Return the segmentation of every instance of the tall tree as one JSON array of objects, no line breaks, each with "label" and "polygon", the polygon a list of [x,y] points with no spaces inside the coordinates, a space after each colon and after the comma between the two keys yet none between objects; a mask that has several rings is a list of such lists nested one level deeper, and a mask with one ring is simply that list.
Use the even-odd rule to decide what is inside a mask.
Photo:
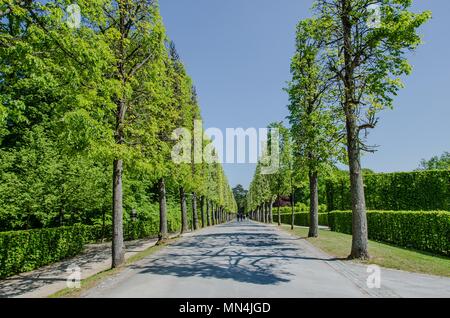
[{"label": "tall tree", "polygon": [[[374,151],[365,142],[360,133],[376,127],[378,120],[376,113],[385,108],[393,106],[393,96],[402,86],[399,76],[410,74],[411,68],[405,56],[407,50],[413,50],[422,42],[416,30],[431,17],[430,12],[413,13],[409,10],[413,0],[385,0],[379,3],[379,17],[374,16],[378,12],[370,7],[375,3],[371,0],[317,0],[314,7],[315,15],[323,21],[322,25],[326,33],[326,42],[322,49],[327,50],[329,67],[334,76],[335,83],[334,87],[337,89],[346,128],[346,139],[350,177],[353,216],[352,227],[353,232],[350,258],[365,259],[369,258],[367,221],[363,179],[360,159],[361,151]],[[379,24],[370,22],[379,20]]]},{"label": "tall tree", "polygon": [[238,185],[232,189],[234,197],[235,198],[238,205],[238,212],[241,213],[245,213],[245,201],[248,191],[244,189],[242,185],[240,184]]},{"label": "tall tree", "polygon": [[339,126],[335,123],[333,105],[328,105],[329,85],[330,74],[327,69],[326,60],[318,54],[324,37],[320,34],[322,27],[319,20],[313,19],[308,19],[300,22],[297,27],[296,44],[296,53],[292,60],[291,67],[292,79],[287,90],[290,101],[289,109],[290,113],[289,117],[293,138],[295,142],[295,154],[300,167],[306,168],[309,180],[310,202],[310,218],[309,237],[318,237],[318,207],[319,203],[318,190],[319,171],[324,171],[330,165],[333,158],[337,156],[337,146],[339,139]]},{"label": "tall tree", "polygon": [[280,204],[282,196],[291,196],[289,161],[292,157],[292,146],[290,134],[289,130],[284,126],[282,122],[274,122],[269,125],[269,128],[278,130],[277,136],[279,139],[278,143],[280,155],[279,154],[278,166],[275,172],[270,175],[270,186],[272,194],[276,197],[277,205],[278,225],[281,226]]}]

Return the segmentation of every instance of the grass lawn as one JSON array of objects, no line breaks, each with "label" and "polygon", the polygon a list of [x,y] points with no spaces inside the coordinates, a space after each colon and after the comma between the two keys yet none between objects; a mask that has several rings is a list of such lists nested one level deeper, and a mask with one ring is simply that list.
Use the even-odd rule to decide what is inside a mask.
[{"label": "grass lawn", "polygon": [[[369,252],[372,257],[370,261],[364,263],[375,264],[386,268],[390,268],[414,272],[450,277],[450,258],[443,256],[435,255],[424,252],[398,247],[383,243],[373,241],[369,241]],[[350,254],[351,244],[351,235],[344,234],[320,229],[319,238],[307,238],[308,241],[318,248],[330,255],[340,258],[345,258]],[[283,224],[282,229],[301,237],[306,238],[308,234],[308,228],[302,227],[296,227],[292,233],[289,226]]]}]

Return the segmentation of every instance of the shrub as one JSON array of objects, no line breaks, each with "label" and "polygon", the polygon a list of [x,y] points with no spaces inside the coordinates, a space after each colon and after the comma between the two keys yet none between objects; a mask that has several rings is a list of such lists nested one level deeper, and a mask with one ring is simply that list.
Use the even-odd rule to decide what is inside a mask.
[{"label": "shrub", "polygon": [[[399,246],[409,248],[450,256],[450,212],[398,211],[370,211],[367,213],[368,225],[368,233],[369,239],[390,243]],[[352,234],[352,211],[336,211],[329,214],[329,223],[332,230],[348,234]]]},{"label": "shrub", "polygon": [[[309,213],[307,212],[303,212],[299,213],[295,213],[294,218],[294,224],[298,226],[309,226]],[[328,226],[328,213],[319,213],[319,225]],[[290,213],[284,213],[282,214],[281,215],[281,223],[286,224],[291,224],[292,214]],[[278,221],[278,215],[274,213],[274,222],[277,223]]]},{"label": "shrub", "polygon": [[[112,237],[112,225],[106,225],[104,229],[101,225],[76,225],[68,227],[51,228],[22,231],[0,232],[0,278],[2,278],[23,272],[30,271],[35,269],[76,255],[81,252],[86,244],[98,242],[103,238],[108,238]],[[153,220],[151,221],[145,221],[129,222],[124,225],[124,236],[125,240],[133,240],[157,236],[159,232],[159,223]],[[170,232],[175,232],[180,225],[173,219],[169,227]]]},{"label": "shrub", "polygon": [[62,259],[73,256],[81,252],[85,243],[93,237],[88,226],[76,225],[77,226],[24,231],[4,232],[0,233],[0,277],[6,277],[17,273],[29,271]]},{"label": "shrub", "polygon": [[[366,204],[369,210],[420,211],[434,211],[439,210],[450,211],[450,170],[436,170],[432,171],[421,171],[402,173],[364,174],[364,180]],[[332,211],[335,210],[351,210],[351,200],[349,180],[348,174],[334,178],[336,179],[326,181],[326,192],[328,208]]]}]

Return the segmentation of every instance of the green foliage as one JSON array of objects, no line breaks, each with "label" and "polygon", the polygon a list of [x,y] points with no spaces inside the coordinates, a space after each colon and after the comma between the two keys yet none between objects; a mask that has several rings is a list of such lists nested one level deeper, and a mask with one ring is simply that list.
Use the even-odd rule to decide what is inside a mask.
[{"label": "green foliage", "polygon": [[[191,165],[176,167],[169,156],[174,142],[169,136],[175,128],[184,127],[191,129],[195,118],[200,119],[200,110],[192,81],[175,51],[166,46],[168,41],[156,1],[137,2],[128,0],[120,2],[126,12],[128,33],[122,44],[118,22],[119,1],[78,1],[84,16],[79,30],[70,28],[65,21],[65,7],[70,1],[0,1],[0,11],[4,12],[7,6],[12,9],[0,21],[0,231],[19,230],[65,225],[109,223],[111,219],[112,160],[119,158],[124,159],[123,187],[124,217],[126,221],[132,209],[137,209],[143,219],[158,218],[154,186],[159,178],[166,177],[171,200],[168,204],[178,207],[177,190],[181,182],[188,190],[196,190],[232,211],[235,204],[221,165],[205,165],[191,173]],[[119,126],[117,120],[117,103],[125,100],[126,110]],[[124,142],[117,142],[118,129],[123,135]],[[170,214],[169,223],[177,224]],[[123,64],[122,71],[118,70],[118,64]],[[203,173],[208,169],[215,173]]]},{"label": "green foliage", "polygon": [[[373,174],[365,174],[364,177],[366,204],[369,210],[392,210],[396,211],[405,210],[422,210],[426,211],[441,210],[450,210],[450,171],[446,170],[434,170],[432,171],[423,171],[399,173]],[[344,174],[331,179],[327,180],[326,186],[327,198],[327,204],[330,210],[347,210],[351,208],[351,202],[349,180],[348,176]]]},{"label": "green foliage", "polygon": [[[390,243],[398,246],[420,250],[450,256],[450,212],[428,211],[369,211],[367,215],[368,219],[368,231],[369,239]],[[352,213],[349,211],[334,211],[329,214],[329,223],[332,230],[348,234],[352,234]]]},{"label": "green foliage", "polygon": [[435,156],[433,157],[429,160],[425,160],[425,159],[421,161],[420,166],[418,170],[450,170],[450,152],[445,152],[439,157],[440,156]]},{"label": "green foliage", "polygon": [[[266,203],[272,203],[278,196],[291,195],[294,190],[294,186],[296,179],[296,171],[294,167],[294,160],[292,142],[292,138],[289,130],[280,123],[275,122],[269,125],[269,131],[276,129],[277,133],[268,133],[268,145],[270,150],[278,148],[279,154],[278,158],[274,159],[276,156],[270,153],[269,149],[265,149],[263,155],[258,162],[247,196],[247,207],[249,211],[253,211],[259,206]],[[274,164],[276,170],[265,173],[264,168]],[[279,140],[272,140],[273,136]]]},{"label": "green foliage", "polygon": [[331,77],[327,68],[327,59],[319,54],[323,39],[323,25],[321,19],[307,19],[299,22],[296,34],[296,52],[291,61],[291,70],[292,78],[286,90],[289,95],[290,103],[288,107],[290,112],[289,119],[291,126],[291,132],[294,143],[294,150],[298,167],[305,170],[305,174],[312,172],[325,172],[333,160],[342,152],[338,142],[341,126],[336,120],[334,107],[335,101],[330,99],[332,91],[329,89]]},{"label": "green foliage", "polygon": [[96,238],[95,236],[101,233],[98,226],[94,227],[82,225],[78,225],[71,227],[64,227],[25,231],[5,232],[0,233],[0,277],[6,277],[18,273],[32,270],[59,260],[76,255],[82,251],[84,244],[89,242]]},{"label": "green foliage", "polygon": [[[30,271],[35,269],[76,255],[83,251],[85,244],[94,243],[98,242],[103,239],[110,239],[112,235],[112,229],[111,224],[101,225],[86,225],[78,224],[73,226],[67,227],[50,228],[22,231],[0,232],[0,279],[9,276],[19,273]],[[159,233],[159,220],[155,218],[151,221],[145,221],[127,222],[124,227],[124,236],[125,240],[135,240],[144,238],[157,237]],[[173,207],[169,213],[170,217],[169,226],[169,232],[176,232],[180,226],[179,217],[174,216],[179,214]]]},{"label": "green foliage", "polygon": [[248,191],[244,189],[242,185],[238,184],[235,188],[232,189],[234,197],[236,200],[238,206],[238,210],[241,212],[243,212],[245,211],[246,203],[246,198]]}]

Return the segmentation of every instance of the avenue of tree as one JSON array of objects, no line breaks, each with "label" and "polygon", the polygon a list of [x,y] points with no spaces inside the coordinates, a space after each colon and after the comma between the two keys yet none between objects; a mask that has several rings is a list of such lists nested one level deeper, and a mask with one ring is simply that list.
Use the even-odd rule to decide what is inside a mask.
[{"label": "avenue of tree", "polygon": [[[201,119],[196,90],[181,61],[174,44],[168,38],[155,0],[78,0],[82,15],[81,25],[75,28],[67,23],[66,8],[73,1],[20,1],[0,0],[0,203],[0,230],[28,229],[86,223],[113,222],[113,268],[124,263],[123,222],[129,220],[131,211],[138,208],[140,219],[153,219],[154,204],[159,206],[160,242],[168,238],[168,205],[178,204],[181,216],[182,232],[189,231],[187,203],[191,204],[193,229],[219,222],[225,221],[231,212],[236,212],[236,203],[222,167],[219,163],[191,163],[175,164],[170,157],[175,142],[172,133],[176,128],[182,127],[193,130],[195,121]],[[211,142],[205,137],[201,146],[214,152]]]}]

